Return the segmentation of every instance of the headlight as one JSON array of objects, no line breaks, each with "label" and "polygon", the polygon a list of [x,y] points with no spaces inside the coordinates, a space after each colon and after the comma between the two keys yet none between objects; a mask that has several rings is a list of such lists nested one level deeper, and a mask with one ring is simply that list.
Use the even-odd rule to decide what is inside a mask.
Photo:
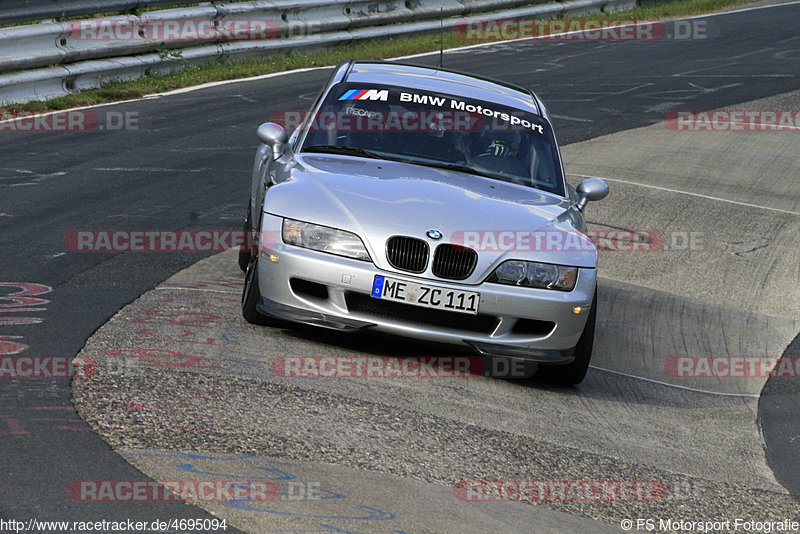
[{"label": "headlight", "polygon": [[290,219],[283,219],[282,238],[284,243],[314,250],[370,262],[370,258],[360,238],[352,233],[332,228]]},{"label": "headlight", "polygon": [[487,282],[564,291],[571,291],[575,286],[577,280],[578,268],[574,267],[514,260],[509,260],[501,264],[488,278]]}]

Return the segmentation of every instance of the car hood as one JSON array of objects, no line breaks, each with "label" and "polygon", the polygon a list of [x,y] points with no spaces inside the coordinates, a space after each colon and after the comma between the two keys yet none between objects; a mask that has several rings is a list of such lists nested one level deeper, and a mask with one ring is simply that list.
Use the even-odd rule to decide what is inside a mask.
[{"label": "car hood", "polygon": [[[585,237],[573,227],[568,213],[569,201],[532,188],[454,171],[391,161],[329,155],[296,155],[278,177],[278,184],[269,189],[265,204],[267,213],[351,231],[360,236],[376,266],[393,271],[384,254],[386,240],[393,235],[413,236],[428,241],[432,247],[439,243],[466,244],[479,251],[479,260],[475,276],[486,275],[504,259],[516,258],[596,268],[597,254],[592,244],[567,250],[550,246],[511,244],[508,232],[512,232],[515,240],[532,232],[561,236],[569,234],[585,243]],[[442,238],[436,242],[426,237],[427,230],[441,231]]]}]

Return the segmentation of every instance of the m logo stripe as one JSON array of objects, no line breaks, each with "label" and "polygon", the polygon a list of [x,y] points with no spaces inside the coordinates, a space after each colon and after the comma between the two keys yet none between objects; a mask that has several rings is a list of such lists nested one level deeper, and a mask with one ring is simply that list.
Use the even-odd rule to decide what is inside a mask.
[{"label": "m logo stripe", "polygon": [[370,100],[387,101],[388,97],[388,90],[366,89],[352,89],[347,91],[338,99],[339,101],[348,100]]}]

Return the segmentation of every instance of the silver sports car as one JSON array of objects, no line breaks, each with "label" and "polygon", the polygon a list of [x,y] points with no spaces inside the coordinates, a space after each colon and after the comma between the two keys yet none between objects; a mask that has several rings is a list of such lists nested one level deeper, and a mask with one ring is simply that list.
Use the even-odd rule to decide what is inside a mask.
[{"label": "silver sports car", "polygon": [[261,124],[245,230],[255,236],[255,246],[242,248],[238,261],[246,273],[242,299],[243,318],[254,324],[273,324],[279,319],[346,331],[370,330],[436,342],[460,344],[484,356],[537,363],[539,376],[568,385],[583,381],[591,356],[596,317],[597,249],[586,236],[582,213],[587,201],[605,198],[609,187],[599,179],[587,179],[574,188],[566,183],[559,148],[543,103],[530,90],[445,69],[384,62],[351,61],[337,67],[309,112],[295,125],[285,115],[287,128],[273,122]]}]

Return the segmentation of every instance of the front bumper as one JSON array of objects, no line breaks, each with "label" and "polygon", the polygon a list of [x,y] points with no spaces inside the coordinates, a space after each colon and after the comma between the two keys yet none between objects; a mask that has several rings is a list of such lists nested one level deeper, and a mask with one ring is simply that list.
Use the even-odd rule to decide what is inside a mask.
[{"label": "front bumper", "polygon": [[[286,320],[345,331],[372,330],[421,340],[466,346],[483,355],[500,356],[552,364],[568,363],[585,325],[593,297],[596,280],[596,269],[580,269],[575,290],[567,292],[491,284],[466,285],[444,280],[423,278],[404,273],[379,269],[372,263],[345,258],[284,244],[280,239],[282,218],[264,214],[262,231],[279,237],[262,244],[259,261],[260,312]],[[477,316],[416,306],[370,297],[375,274],[445,288],[480,292],[480,301]],[[577,315],[573,311],[578,305],[582,309]]]}]

